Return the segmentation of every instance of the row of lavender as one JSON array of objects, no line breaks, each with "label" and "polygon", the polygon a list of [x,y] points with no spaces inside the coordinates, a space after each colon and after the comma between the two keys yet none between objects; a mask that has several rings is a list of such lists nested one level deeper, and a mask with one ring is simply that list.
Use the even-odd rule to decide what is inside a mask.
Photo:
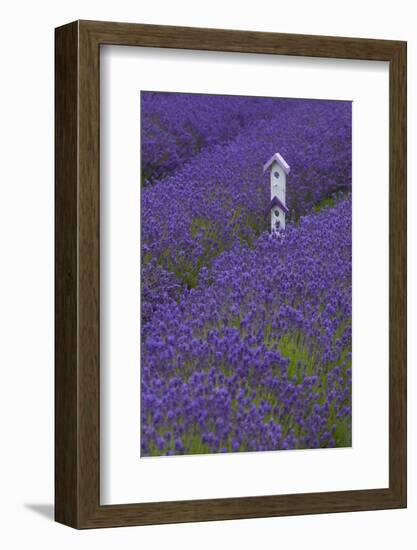
[{"label": "row of lavender", "polygon": [[209,145],[229,142],[241,131],[255,121],[268,118],[278,107],[281,112],[292,104],[291,100],[269,98],[173,93],[141,92],[141,152],[142,182],[146,186],[163,177],[174,170]]},{"label": "row of lavender", "polygon": [[[295,100],[267,100],[275,106],[269,109],[268,116],[258,116],[228,143],[209,145],[168,176],[142,190],[142,250],[144,260],[142,278],[145,285],[143,296],[143,316],[146,321],[152,313],[155,303],[174,295],[185,286],[189,288],[196,286],[201,267],[209,265],[214,257],[232,246],[236,240],[252,245],[255,240],[268,226],[264,213],[270,197],[268,175],[262,172],[263,163],[278,149],[291,167],[287,196],[288,207],[298,214],[308,211],[334,192],[351,190],[351,104],[347,102]],[[165,95],[175,98],[177,94],[160,94],[166,102]],[[241,101],[250,101],[246,98],[237,98],[239,107]],[[194,96],[202,100],[207,96]],[[227,98],[232,106],[232,98]],[[182,119],[181,112],[176,117]]]},{"label": "row of lavender", "polygon": [[[347,198],[316,214],[304,215],[314,207],[319,211],[333,193],[348,195],[351,185],[351,103],[343,102],[232,98],[142,93],[142,163],[150,175],[142,193],[142,435],[142,455],[313,447],[350,444],[350,397],[351,201]],[[262,163],[278,149],[292,167],[287,186],[288,202],[298,221],[288,226],[284,242],[268,236],[264,212],[269,200],[268,178],[262,174]],[[176,162],[164,164],[170,158]]]},{"label": "row of lavender", "polygon": [[351,200],[346,198],[331,208],[303,217],[298,226],[288,226],[284,240],[263,233],[253,249],[236,243],[234,247],[217,258],[210,269],[203,268],[199,286],[185,293],[180,301],[158,306],[151,321],[144,327],[142,359],[142,455],[267,450],[350,445],[351,412]]}]

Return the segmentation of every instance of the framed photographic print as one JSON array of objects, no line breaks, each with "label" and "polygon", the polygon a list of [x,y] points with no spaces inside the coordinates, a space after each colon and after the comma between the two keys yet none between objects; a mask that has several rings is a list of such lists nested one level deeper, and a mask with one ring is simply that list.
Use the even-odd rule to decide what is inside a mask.
[{"label": "framed photographic print", "polygon": [[75,529],[398,508],[406,507],[406,42],[84,21],[76,21],[56,29],[56,520]]}]

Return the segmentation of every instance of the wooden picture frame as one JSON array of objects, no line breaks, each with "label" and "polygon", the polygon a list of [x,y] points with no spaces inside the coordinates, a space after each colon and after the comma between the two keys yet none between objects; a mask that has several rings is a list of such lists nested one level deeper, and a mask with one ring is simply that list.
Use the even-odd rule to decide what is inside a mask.
[{"label": "wooden picture frame", "polygon": [[[87,21],[77,21],[56,29],[56,165],[56,345],[55,396],[55,520],[75,528],[92,528],[277,516],[401,508],[406,507],[406,42],[238,31]],[[389,201],[392,216],[389,239],[389,488],[316,493],[115,505],[100,505],[99,488],[100,402],[99,303],[99,66],[100,46],[106,44],[298,56],[389,61],[390,152]]]}]

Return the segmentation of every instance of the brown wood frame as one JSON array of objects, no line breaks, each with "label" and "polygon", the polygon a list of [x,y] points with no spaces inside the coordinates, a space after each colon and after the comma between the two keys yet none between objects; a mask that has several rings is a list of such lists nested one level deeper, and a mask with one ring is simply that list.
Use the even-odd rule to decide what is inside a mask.
[{"label": "brown wood frame", "polygon": [[[253,32],[87,21],[77,21],[56,29],[55,41],[56,49],[56,284],[55,481],[55,521],[77,528],[90,528],[338,512],[398,508],[406,507],[406,42],[394,41]],[[99,494],[99,363],[99,51],[102,44],[124,45],[333,58],[389,61],[390,97],[390,199],[391,219],[389,243],[389,488],[318,493],[117,505],[100,505]]]}]

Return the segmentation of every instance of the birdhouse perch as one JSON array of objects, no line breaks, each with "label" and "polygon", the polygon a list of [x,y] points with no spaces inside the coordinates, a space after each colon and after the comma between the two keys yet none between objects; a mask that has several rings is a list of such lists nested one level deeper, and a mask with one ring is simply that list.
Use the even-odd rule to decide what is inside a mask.
[{"label": "birdhouse perch", "polygon": [[277,151],[268,161],[264,166],[264,174],[269,168],[270,172],[271,200],[267,213],[269,212],[271,217],[271,232],[274,233],[285,230],[286,220],[286,215],[290,213],[286,205],[286,177],[290,171],[290,167],[279,153]]}]

